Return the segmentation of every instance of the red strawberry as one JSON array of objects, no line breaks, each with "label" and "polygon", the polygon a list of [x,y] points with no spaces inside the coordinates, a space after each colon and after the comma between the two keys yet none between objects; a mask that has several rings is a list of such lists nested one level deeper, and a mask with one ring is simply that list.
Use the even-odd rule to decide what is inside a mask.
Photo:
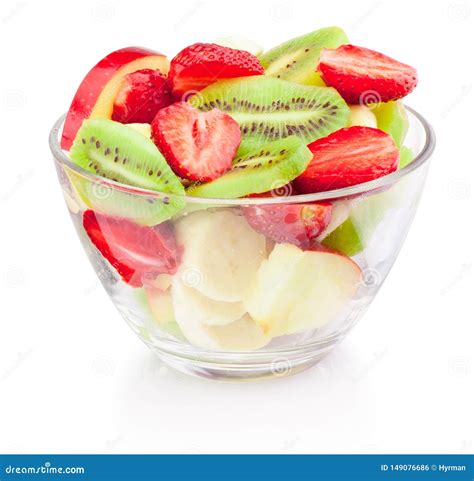
[{"label": "red strawberry", "polygon": [[250,205],[243,207],[243,210],[248,223],[257,231],[265,235],[269,238],[277,242],[291,243],[303,248],[307,249],[311,247],[318,236],[327,226],[331,220],[332,212],[332,208],[331,204],[316,203],[312,204],[282,204]]},{"label": "red strawberry", "polygon": [[326,84],[335,88],[348,103],[357,104],[364,104],[376,102],[385,102],[401,98],[407,95],[417,86],[417,71],[413,67],[399,62],[387,56],[372,50],[351,45],[343,45],[335,49],[322,49],[318,68]]},{"label": "red strawberry", "polygon": [[241,134],[239,125],[233,118],[219,110],[215,109],[207,112],[202,112],[188,104],[183,102],[179,102],[159,111],[152,123],[152,139],[165,157],[171,167],[177,175],[190,180],[208,181],[220,176],[231,168],[232,162],[241,140]]},{"label": "red strawberry", "polygon": [[294,182],[297,189],[303,193],[309,193],[325,191],[342,188],[370,181],[390,173],[397,169],[399,158],[399,152],[391,136],[380,130],[368,127],[355,126],[341,129],[308,145],[313,154],[313,158],[306,169]]},{"label": "red strawberry", "polygon": [[171,90],[167,79],[159,70],[143,69],[131,73],[124,76],[121,86],[114,103],[112,117],[113,120],[123,123],[151,123],[157,112],[161,109],[171,104],[172,100]]},{"label": "red strawberry", "polygon": [[180,250],[177,245],[171,227],[165,224],[154,227],[141,226],[128,220],[99,214],[91,210],[86,210],[83,215],[83,225],[86,232],[93,244],[118,272],[125,282],[134,287],[142,287],[144,277],[153,278],[162,273],[172,274],[176,272],[179,260]]},{"label": "red strawberry", "polygon": [[196,43],[182,50],[171,62],[169,77],[175,98],[182,100],[184,94],[200,90],[219,79],[250,76],[263,74],[264,70],[258,59],[251,53],[213,44]]}]

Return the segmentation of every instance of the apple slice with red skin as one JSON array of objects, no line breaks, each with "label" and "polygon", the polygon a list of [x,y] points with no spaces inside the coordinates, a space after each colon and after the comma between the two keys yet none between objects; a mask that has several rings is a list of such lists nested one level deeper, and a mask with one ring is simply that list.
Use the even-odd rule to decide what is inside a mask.
[{"label": "apple slice with red skin", "polygon": [[61,142],[61,147],[68,151],[84,119],[89,118],[111,118],[115,99],[120,89],[124,76],[137,70],[148,69],[159,70],[162,74],[167,75],[169,68],[169,61],[163,54],[139,47],[127,47],[113,52],[106,56],[90,70],[81,83],[72,102],[65,121]]}]

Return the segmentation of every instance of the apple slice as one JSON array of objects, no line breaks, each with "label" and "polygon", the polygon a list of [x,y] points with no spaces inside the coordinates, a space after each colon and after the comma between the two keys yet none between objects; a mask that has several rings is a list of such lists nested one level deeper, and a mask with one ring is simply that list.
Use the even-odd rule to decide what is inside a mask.
[{"label": "apple slice", "polygon": [[336,253],[323,251],[303,251],[292,244],[277,244],[267,260],[262,263],[252,290],[244,303],[250,315],[260,326],[267,336],[274,337],[319,328],[336,319],[355,293],[361,281],[361,269],[351,258]]},{"label": "apple slice", "polygon": [[106,56],[90,70],[81,83],[72,102],[64,125],[61,143],[62,149],[69,150],[76,134],[85,118],[111,118],[115,99],[121,86],[122,79],[126,74],[143,69],[159,70],[162,74],[167,75],[169,68],[169,61],[163,54],[139,47],[127,47],[113,52]]}]

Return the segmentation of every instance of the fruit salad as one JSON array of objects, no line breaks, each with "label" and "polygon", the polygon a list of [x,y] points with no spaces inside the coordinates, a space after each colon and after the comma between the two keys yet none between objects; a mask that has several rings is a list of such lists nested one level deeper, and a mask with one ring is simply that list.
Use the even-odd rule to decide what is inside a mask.
[{"label": "fruit salad", "polygon": [[[121,48],[100,60],[84,78],[73,100],[62,129],[61,147],[71,161],[64,169],[68,204],[96,265],[109,274],[101,277],[106,287],[117,286],[134,299],[134,314],[144,339],[154,338],[177,340],[200,349],[222,351],[249,351],[280,344],[289,336],[302,336],[338,323],[363,286],[364,254],[378,225],[399,200],[392,188],[381,188],[367,196],[344,189],[379,179],[405,167],[415,157],[404,141],[409,125],[402,99],[417,86],[416,69],[367,47],[352,45],[342,28],[328,27],[306,34],[266,51],[246,39],[229,38],[188,46],[170,60],[161,53],[138,47]],[[338,191],[322,202],[321,193]]]}]

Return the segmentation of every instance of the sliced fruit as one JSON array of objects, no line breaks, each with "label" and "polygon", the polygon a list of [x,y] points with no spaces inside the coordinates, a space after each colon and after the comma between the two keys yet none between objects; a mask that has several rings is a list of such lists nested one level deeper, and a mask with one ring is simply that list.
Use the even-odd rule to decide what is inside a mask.
[{"label": "sliced fruit", "polygon": [[89,238],[102,255],[117,271],[125,282],[134,287],[142,287],[144,277],[155,277],[162,273],[175,273],[178,266],[180,250],[170,233],[168,224],[152,228],[138,225],[127,220],[98,214],[91,210],[86,210],[83,215],[83,227]]},{"label": "sliced fruit", "polygon": [[401,63],[390,57],[369,49],[352,45],[343,45],[335,49],[322,49],[318,69],[325,83],[337,89],[342,96],[348,103],[357,104],[363,104],[379,102],[386,102],[407,96],[417,85],[417,70],[408,65]]},{"label": "sliced fruit", "polygon": [[210,84],[220,79],[242,77],[264,74],[264,70],[259,61],[255,56],[246,51],[233,49],[215,44],[196,43],[182,50],[171,62],[169,76],[175,98],[181,101],[183,96],[194,93],[204,88]]},{"label": "sliced fruit", "polygon": [[242,207],[244,213],[248,223],[258,232],[279,243],[291,243],[303,249],[308,248],[312,245],[314,241],[325,229],[331,221],[332,208],[331,204],[322,204],[315,203],[311,204],[286,204],[250,205]]},{"label": "sliced fruit", "polygon": [[152,313],[154,320],[160,325],[176,322],[174,312],[170,290],[163,290],[155,288],[149,286],[145,286],[145,290],[148,304]]},{"label": "sliced fruit", "polygon": [[294,82],[310,85],[325,85],[316,69],[319,59],[320,53],[322,48],[335,48],[350,41],[343,30],[337,27],[327,27],[301,36],[288,41],[270,50],[259,57],[267,75]]},{"label": "sliced fruit", "polygon": [[130,123],[126,125],[132,128],[146,137],[146,138],[151,139],[151,125],[147,123]]},{"label": "sliced fruit", "polygon": [[323,87],[315,87],[300,85],[266,76],[255,76],[241,79],[222,80],[211,85],[189,100],[192,105],[204,111],[217,108],[229,114],[239,123],[244,139],[262,143],[285,138],[294,135],[301,137],[307,144],[347,125],[349,120],[349,109],[344,101],[334,89]]},{"label": "sliced fruit", "polygon": [[139,47],[129,47],[112,52],[100,61],[85,77],[79,87],[72,102],[64,125],[61,142],[61,147],[66,150],[70,149],[76,134],[85,118],[111,118],[115,99],[119,91],[123,77],[127,74],[145,68],[160,70],[163,74],[167,74],[169,67],[169,60],[161,54]]},{"label": "sliced fruit", "polygon": [[257,57],[263,53],[263,48],[251,40],[245,37],[238,35],[234,35],[236,36],[224,37],[218,39],[214,42],[215,44],[234,49],[248,52]]},{"label": "sliced fruit", "polygon": [[180,306],[179,311],[180,318],[185,317],[191,324],[214,325],[227,325],[241,318],[247,312],[242,302],[225,302],[212,299],[204,295],[196,289],[185,285],[186,277],[182,280],[179,273],[173,279],[171,290],[172,299],[175,304]]},{"label": "sliced fruit", "polygon": [[234,159],[232,169],[220,177],[208,183],[196,184],[188,187],[187,192],[190,196],[213,198],[236,198],[258,193],[274,190],[286,185],[304,171],[312,157],[311,153],[302,140],[296,137],[288,137],[288,138],[268,143],[257,150]]},{"label": "sliced fruit", "polygon": [[151,123],[157,112],[161,109],[171,104],[173,100],[170,87],[167,79],[159,70],[143,69],[128,74],[123,77],[120,88],[114,102],[112,116],[112,120],[127,124],[132,123]]},{"label": "sliced fruit", "polygon": [[376,229],[390,210],[398,205],[403,200],[403,194],[394,186],[386,190],[359,198],[350,202],[350,214],[348,218],[324,238],[322,236],[318,239],[322,244],[345,254],[349,256],[353,256],[361,252],[369,246]]},{"label": "sliced fruit", "polygon": [[[108,179],[136,187],[162,192],[164,195],[153,198],[141,195],[125,188],[102,186],[98,183],[76,176],[71,179],[87,204],[105,213],[130,218],[140,223],[153,225],[170,217],[184,206],[184,189],[179,179],[172,171],[155,145],[141,134],[125,125],[110,120],[100,119],[87,119],[83,124],[70,151],[70,160],[85,170]],[[168,198],[165,194],[171,194]]]},{"label": "sliced fruit", "polygon": [[191,214],[179,220],[176,224],[176,233],[178,242],[183,248],[183,256],[181,266],[177,275],[186,286],[192,287],[211,299],[228,302],[240,302],[246,294],[260,264],[266,256],[266,242],[264,236],[254,231],[238,211],[223,209],[214,211],[199,211]]},{"label": "sliced fruit", "polygon": [[246,314],[239,319],[229,324],[223,325],[206,325],[201,323],[193,317],[188,316],[189,311],[184,302],[179,302],[180,296],[174,294],[178,288],[174,285],[172,291],[173,304],[178,325],[186,339],[194,346],[204,349],[223,351],[237,351],[256,350],[266,345],[271,339],[264,334],[261,328]]},{"label": "sliced fruit", "polygon": [[313,154],[313,158],[304,173],[299,176],[294,182],[299,192],[310,193],[338,189],[370,181],[390,173],[397,169],[399,158],[399,152],[391,137],[380,130],[367,127],[354,126],[349,128],[343,129],[313,143],[308,146]]},{"label": "sliced fruit", "polygon": [[340,201],[336,201],[332,203],[331,218],[329,223],[318,236],[316,239],[319,243],[320,242],[327,237],[327,236],[348,219],[353,202],[349,200],[344,200]]},{"label": "sliced fruit", "polygon": [[375,105],[371,105],[370,109],[376,117],[377,121],[377,127],[392,136],[398,148],[401,147],[408,131],[409,125],[407,114],[403,103],[400,99],[399,101],[394,101],[383,103],[379,103]]},{"label": "sliced fruit", "polygon": [[191,180],[208,181],[215,179],[231,169],[233,159],[240,143],[241,137],[239,125],[233,118],[217,109],[206,112],[202,112],[188,104],[184,102],[179,102],[159,111],[152,123],[152,139],[163,154],[174,172],[181,177]]},{"label": "sliced fruit", "polygon": [[262,263],[253,286],[244,302],[250,315],[261,327],[264,333],[271,337],[290,334],[321,327],[335,320],[354,295],[361,280],[361,271],[357,264],[348,257],[330,252],[312,251],[303,251],[292,244],[277,244],[267,260]]},{"label": "sliced fruit", "polygon": [[400,151],[400,156],[399,169],[400,169],[411,163],[414,159],[414,155],[413,151],[409,148],[405,146],[401,146]]},{"label": "sliced fruit", "polygon": [[365,105],[350,105],[350,119],[349,126],[364,126],[368,127],[377,128],[377,118],[370,108]]}]

